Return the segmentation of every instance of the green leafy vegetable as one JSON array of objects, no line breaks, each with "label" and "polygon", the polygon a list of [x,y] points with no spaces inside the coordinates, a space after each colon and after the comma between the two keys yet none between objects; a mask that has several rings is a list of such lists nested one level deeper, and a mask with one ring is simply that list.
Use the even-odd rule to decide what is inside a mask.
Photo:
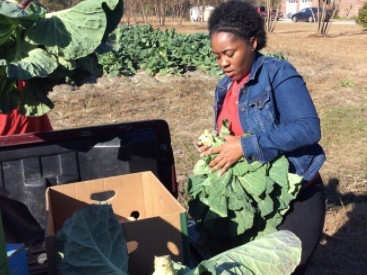
[{"label": "green leafy vegetable", "polygon": [[128,266],[128,255],[126,241],[123,235],[122,228],[114,214],[111,205],[90,205],[75,212],[72,217],[66,220],[62,228],[58,231],[56,236],[57,250],[60,256],[57,267],[59,274],[118,274],[122,275],[127,274]]},{"label": "green leafy vegetable", "polygon": [[[195,268],[191,270],[187,267],[178,263],[173,262],[173,267],[176,275],[191,275],[210,274],[214,275],[225,274],[242,274],[246,275],[259,274],[287,275],[292,273],[299,264],[301,259],[301,242],[297,236],[291,232],[286,230],[275,232],[261,237],[255,240],[222,253],[202,262]],[[159,274],[173,274],[171,273],[156,273]]]},{"label": "green leafy vegetable", "polygon": [[209,272],[212,274],[280,274],[278,275],[290,274],[293,272],[300,262],[301,256],[301,243],[297,236],[289,231],[278,231],[262,237],[258,239],[220,254],[210,259],[199,264],[192,274],[205,274],[205,272]]},{"label": "green leafy vegetable", "polygon": [[188,34],[180,34],[172,29],[164,31],[147,26],[119,26],[110,36],[106,45],[102,45],[98,50],[98,57],[99,61],[103,66],[104,73],[111,75],[134,75],[139,68],[152,75],[161,74],[181,74],[189,70],[199,68],[217,76],[221,75],[222,71],[219,67],[212,53],[208,35],[204,33]]},{"label": "green leafy vegetable", "polygon": [[[295,199],[301,187],[302,178],[295,174],[289,173],[289,163],[285,156],[281,156],[271,162],[265,163],[256,162],[249,163],[243,158],[233,165],[227,172],[220,176],[218,171],[210,174],[209,162],[217,155],[202,156],[193,168],[193,175],[190,175],[186,191],[190,197],[189,204],[189,213],[196,222],[202,233],[209,232],[211,236],[240,237],[241,242],[247,242],[259,236],[276,231],[277,226],[281,223],[283,216],[288,209],[291,201]],[[206,130],[198,139],[202,142],[216,147],[224,142],[223,138]],[[227,121],[224,121],[221,134],[228,134]]]},{"label": "green leafy vegetable", "polygon": [[[92,62],[96,59],[95,52],[96,48],[103,43],[119,23],[123,13],[123,0],[86,0],[69,9],[57,12],[49,13],[43,8],[36,4],[32,3],[24,10],[19,9],[14,3],[6,1],[0,1],[0,79],[5,81],[5,85],[0,86],[0,113],[6,113],[18,106],[22,114],[29,116],[35,116],[42,115],[54,107],[52,103],[47,96],[51,84],[56,84],[61,81],[78,82],[84,75],[101,76],[101,71],[97,62]],[[26,96],[15,89],[17,80],[25,80],[37,87]],[[87,62],[93,66],[85,66]]]}]

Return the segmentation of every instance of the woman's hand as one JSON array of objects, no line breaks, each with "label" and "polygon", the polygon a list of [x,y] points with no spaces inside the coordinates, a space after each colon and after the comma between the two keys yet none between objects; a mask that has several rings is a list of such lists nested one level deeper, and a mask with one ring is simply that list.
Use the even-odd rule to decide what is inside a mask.
[{"label": "woman's hand", "polygon": [[244,155],[243,152],[241,142],[241,136],[231,136],[221,136],[227,141],[223,144],[215,148],[211,148],[207,146],[204,148],[199,147],[201,155],[205,155],[218,154],[209,164],[211,168],[211,172],[216,172],[214,171],[220,170],[219,175],[221,175],[227,171],[230,167]]},{"label": "woman's hand", "polygon": [[[199,151],[201,156],[204,155],[205,152],[210,148],[211,148],[211,146],[203,144],[201,141],[198,140],[194,142],[194,145],[198,151]],[[216,137],[220,135],[219,134],[217,131],[213,130],[211,133],[212,135]]]}]

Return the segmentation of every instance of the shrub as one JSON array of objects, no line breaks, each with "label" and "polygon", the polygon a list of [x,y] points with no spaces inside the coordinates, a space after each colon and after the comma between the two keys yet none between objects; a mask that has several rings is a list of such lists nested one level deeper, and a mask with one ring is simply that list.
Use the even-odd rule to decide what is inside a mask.
[{"label": "shrub", "polygon": [[366,2],[359,11],[358,15],[356,19],[356,23],[367,29],[367,2]]},{"label": "shrub", "polygon": [[287,60],[287,58],[282,54],[284,53],[278,52],[270,52],[266,54],[266,56],[273,57],[275,57],[283,60]]}]

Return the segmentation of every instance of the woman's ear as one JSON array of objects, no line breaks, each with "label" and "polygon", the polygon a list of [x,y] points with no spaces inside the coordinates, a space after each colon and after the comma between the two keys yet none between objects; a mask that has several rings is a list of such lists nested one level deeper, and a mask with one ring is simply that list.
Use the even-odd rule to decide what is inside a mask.
[{"label": "woman's ear", "polygon": [[257,48],[257,39],[256,37],[252,37],[250,40],[250,46],[252,51],[255,51]]}]

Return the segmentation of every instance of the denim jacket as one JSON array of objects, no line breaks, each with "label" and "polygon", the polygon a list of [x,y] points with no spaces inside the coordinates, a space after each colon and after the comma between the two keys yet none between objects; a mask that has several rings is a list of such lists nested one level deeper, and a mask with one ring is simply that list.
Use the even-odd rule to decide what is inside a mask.
[{"label": "denim jacket", "polygon": [[[303,79],[289,62],[275,58],[264,56],[258,52],[252,66],[249,79],[240,90],[238,104],[240,122],[244,132],[249,134],[241,138],[242,147],[245,159],[250,162],[254,161],[267,162],[272,160],[281,155],[285,155],[290,163],[290,172],[295,173],[303,177],[305,183],[312,179],[319,170],[325,160],[325,155],[322,148],[318,143],[321,137],[320,121],[313,103]],[[221,109],[226,94],[232,82],[230,78],[226,76],[218,84],[215,93],[215,121],[217,121],[218,114]]]}]

